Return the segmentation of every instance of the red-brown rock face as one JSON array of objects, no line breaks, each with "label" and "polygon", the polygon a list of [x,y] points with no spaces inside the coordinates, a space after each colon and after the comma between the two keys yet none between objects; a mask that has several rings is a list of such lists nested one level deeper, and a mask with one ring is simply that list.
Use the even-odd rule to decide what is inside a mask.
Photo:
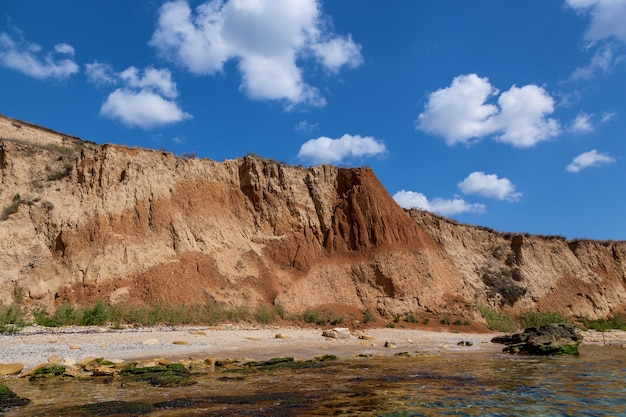
[{"label": "red-brown rock face", "polygon": [[253,156],[219,163],[205,159],[183,159],[168,153],[110,145],[101,146],[0,116],[0,204],[5,209],[0,228],[0,297],[10,301],[17,292],[25,295],[25,303],[47,305],[64,302],[84,304],[96,301],[143,303],[201,303],[213,300],[252,305],[279,302],[292,312],[332,302],[371,309],[387,315],[422,311],[459,313],[475,318],[475,304],[486,304],[499,308],[528,309],[543,308],[576,315],[603,316],[622,307],[626,299],[626,243],[570,242],[561,239],[508,235],[455,223],[425,212],[407,212],[399,207],[368,168],[346,169],[326,165],[308,168],[291,167]]}]

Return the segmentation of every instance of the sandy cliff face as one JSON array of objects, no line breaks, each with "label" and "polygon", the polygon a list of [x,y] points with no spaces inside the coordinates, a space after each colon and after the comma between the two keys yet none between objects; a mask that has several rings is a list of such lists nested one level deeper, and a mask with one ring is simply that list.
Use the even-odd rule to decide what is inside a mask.
[{"label": "sandy cliff face", "polygon": [[101,146],[11,119],[0,117],[0,208],[4,208],[0,222],[0,296],[7,301],[22,293],[29,304],[91,303],[97,300],[140,303],[193,303],[214,300],[240,304],[282,303],[291,312],[332,302],[373,309],[386,315],[425,311],[440,314],[447,312],[476,319],[476,303],[521,310],[539,308],[592,317],[602,316],[622,307],[626,301],[626,244],[508,235],[454,223],[425,212],[406,212],[395,203],[369,168],[345,169],[325,165],[311,168],[290,167],[253,156],[219,163],[205,159],[184,159],[168,153],[110,145]]}]

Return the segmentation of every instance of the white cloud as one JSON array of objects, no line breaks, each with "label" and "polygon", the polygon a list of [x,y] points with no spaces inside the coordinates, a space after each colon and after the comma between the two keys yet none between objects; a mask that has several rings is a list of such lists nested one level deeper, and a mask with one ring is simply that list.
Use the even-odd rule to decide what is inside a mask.
[{"label": "white cloud", "polygon": [[616,64],[625,58],[621,56],[614,56],[616,42],[626,43],[626,0],[566,0],[566,4],[580,14],[590,17],[590,22],[584,37],[589,41],[588,49],[600,44],[588,65],[575,69],[571,76],[572,80],[593,78],[597,73],[608,74]]},{"label": "white cloud", "polygon": [[554,111],[554,101],[543,88],[533,85],[527,85],[520,88],[513,86],[507,91],[502,93],[498,100],[501,110],[499,114],[493,117],[494,132],[503,131],[501,135],[495,138],[499,141],[518,147],[530,147],[540,142],[556,136],[561,132],[557,120],[545,117]]},{"label": "white cloud", "polygon": [[500,200],[515,201],[519,199],[522,194],[516,191],[514,186],[508,178],[500,178],[494,174],[487,174],[478,171],[472,173],[461,182],[458,185],[462,192],[469,195],[477,195],[489,198],[494,198]]},{"label": "white cloud", "polygon": [[606,74],[610,73],[614,65],[614,56],[613,49],[611,44],[606,44],[599,48],[595,53],[590,62],[587,66],[578,68],[574,70],[570,77],[572,80],[589,79],[593,78],[598,73]]},{"label": "white cloud", "polygon": [[63,54],[66,54],[72,56],[76,53],[75,52],[74,48],[70,45],[65,43],[60,43],[62,44],[56,44],[54,48],[56,52]]},{"label": "white cloud", "polygon": [[158,49],[160,55],[196,74],[211,74],[222,71],[227,60],[236,59],[242,78],[241,90],[251,99],[285,101],[289,107],[299,104],[320,106],[326,104],[318,90],[304,82],[302,69],[298,64],[305,58],[315,58],[325,70],[335,73],[343,67],[356,67],[362,62],[360,47],[350,36],[340,37],[330,32],[324,23],[319,0],[235,0],[225,1],[213,0],[200,4],[193,12],[186,0],[176,0],[164,4],[160,10],[158,25],[149,43]]},{"label": "white cloud", "polygon": [[614,37],[626,43],[626,25],[623,23],[626,22],[626,1],[622,0],[566,0],[566,3],[572,8],[580,13],[589,15],[591,19],[590,25],[586,34],[586,38],[591,41],[597,41],[603,39]]},{"label": "white cloud", "polygon": [[[115,75],[124,86],[111,93],[101,107],[100,114],[115,120],[119,120],[124,124],[131,127],[135,126],[148,129],[181,121],[192,117],[180,109],[175,100],[178,95],[176,85],[172,79],[170,71],[166,69],[156,69],[150,67],[144,70],[142,75],[136,67],[131,67]],[[97,69],[103,69],[96,66]]]},{"label": "white cloud", "polygon": [[141,75],[136,67],[131,66],[119,74],[120,79],[130,88],[139,89],[145,89],[153,91],[168,98],[174,98],[178,95],[175,82],[172,79],[170,70],[164,69],[157,69],[149,67],[144,70],[143,75]]},{"label": "white cloud", "polygon": [[344,65],[354,68],[358,66],[362,63],[361,46],[353,42],[351,36],[344,38],[339,37],[332,39],[327,42],[314,44],[312,46],[314,53],[320,60],[324,66],[332,72],[336,73]]},{"label": "white cloud", "polygon": [[489,125],[489,119],[499,111],[495,105],[485,104],[486,99],[498,94],[498,90],[491,86],[487,78],[481,78],[474,74],[456,76],[450,86],[438,90],[430,94],[424,112],[418,116],[418,128],[429,133],[442,136],[450,146],[459,142],[468,143],[471,138],[478,138],[490,133],[493,129]]},{"label": "white cloud", "polygon": [[74,49],[71,45],[64,43],[55,45],[54,52],[41,53],[42,49],[40,45],[23,41],[16,42],[7,34],[3,32],[0,35],[0,65],[20,72],[26,75],[39,79],[45,79],[49,78],[60,79],[68,78],[73,74],[79,72],[79,67],[71,58],[74,54]]},{"label": "white cloud", "polygon": [[97,60],[92,63],[85,64],[85,72],[88,82],[93,84],[102,86],[105,85],[113,85],[117,83],[117,76],[111,66],[107,64],[99,63]]},{"label": "white cloud", "polygon": [[302,120],[304,121],[301,121],[296,124],[294,129],[297,131],[308,133],[315,131],[319,129],[319,123],[310,123],[306,120]]},{"label": "white cloud", "polygon": [[594,130],[591,119],[593,115],[582,112],[580,112],[576,117],[571,126],[569,130],[573,133],[588,133]]},{"label": "white cloud", "polygon": [[457,197],[450,199],[435,198],[431,200],[421,193],[417,192],[401,190],[394,194],[393,199],[402,207],[407,209],[416,208],[434,212],[446,216],[458,214],[466,212],[483,213],[487,210],[483,204],[473,203],[469,203],[462,199]]},{"label": "white cloud", "polygon": [[615,162],[615,159],[607,153],[600,153],[593,149],[593,150],[583,153],[577,156],[573,159],[572,163],[566,166],[565,170],[569,172],[575,173],[585,168],[590,167],[595,167],[604,165],[609,164]]},{"label": "white cloud", "polygon": [[610,121],[617,117],[619,115],[615,112],[605,112],[601,117],[600,123],[605,123]]},{"label": "white cloud", "polygon": [[498,95],[499,91],[489,83],[488,78],[480,78],[475,74],[459,75],[452,82],[450,86],[438,90],[430,94],[424,112],[418,116],[417,128],[426,132],[443,137],[448,145],[459,143],[470,144],[486,136],[495,135],[496,140],[518,147],[530,147],[541,141],[557,136],[560,132],[558,121],[546,117],[554,111],[554,101],[544,89],[535,85],[527,85],[520,88],[513,86],[507,91],[501,93],[497,101],[499,106],[485,103],[489,98]]},{"label": "white cloud", "polygon": [[384,144],[376,140],[372,137],[365,136],[344,134],[340,139],[333,139],[326,137],[321,137],[307,141],[301,147],[297,156],[301,159],[309,160],[316,164],[331,163],[337,163],[349,158],[358,158],[368,156],[374,156],[386,153],[386,148]]}]

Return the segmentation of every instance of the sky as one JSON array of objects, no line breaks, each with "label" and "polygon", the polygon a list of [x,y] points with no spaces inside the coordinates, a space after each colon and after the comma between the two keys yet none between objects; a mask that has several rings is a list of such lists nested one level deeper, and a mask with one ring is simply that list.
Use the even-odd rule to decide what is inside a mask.
[{"label": "sky", "polygon": [[403,207],[424,209],[461,222],[507,232],[561,236],[571,239],[626,240],[626,0],[433,1],[315,0],[106,0],[0,0],[0,113],[98,143],[136,146],[222,161],[252,153],[288,164],[307,166],[327,163],[347,167],[370,166],[391,196]]}]

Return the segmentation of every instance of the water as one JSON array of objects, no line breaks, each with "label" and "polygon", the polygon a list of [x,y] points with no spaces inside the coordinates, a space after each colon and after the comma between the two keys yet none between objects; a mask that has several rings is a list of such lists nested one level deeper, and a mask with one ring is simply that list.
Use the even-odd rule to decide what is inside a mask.
[{"label": "water", "polygon": [[[32,383],[23,379],[6,381],[7,385],[20,396],[30,398],[32,403],[24,407],[7,411],[4,416],[111,415],[197,416],[248,415],[257,416],[342,415],[395,416],[626,416],[626,348],[582,346],[580,357],[538,357],[449,353],[435,356],[364,358],[337,361],[311,369],[264,371],[242,374],[232,374],[220,372],[198,375],[196,385],[174,388],[157,388],[139,382],[121,385],[118,380],[95,379],[87,381],[61,380],[54,382]],[[124,411],[120,406],[128,407],[134,405],[134,409]]]}]

